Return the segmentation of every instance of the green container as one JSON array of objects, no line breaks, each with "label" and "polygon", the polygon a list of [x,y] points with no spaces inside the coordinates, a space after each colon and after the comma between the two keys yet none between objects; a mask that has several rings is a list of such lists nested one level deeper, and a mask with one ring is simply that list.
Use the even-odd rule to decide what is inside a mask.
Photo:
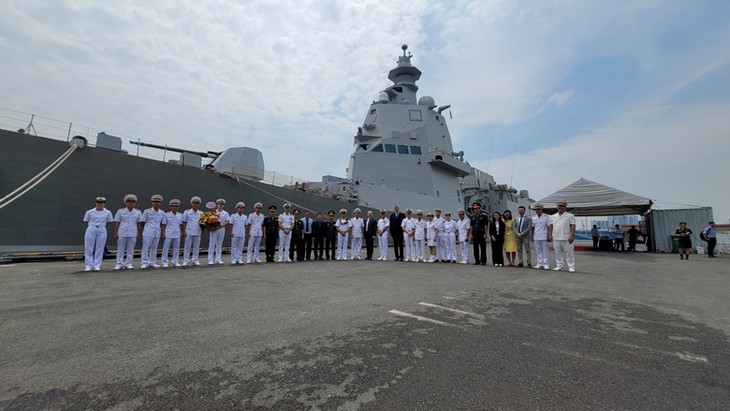
[{"label": "green container", "polygon": [[679,251],[679,237],[673,236],[672,237],[672,252],[674,253],[678,253]]}]

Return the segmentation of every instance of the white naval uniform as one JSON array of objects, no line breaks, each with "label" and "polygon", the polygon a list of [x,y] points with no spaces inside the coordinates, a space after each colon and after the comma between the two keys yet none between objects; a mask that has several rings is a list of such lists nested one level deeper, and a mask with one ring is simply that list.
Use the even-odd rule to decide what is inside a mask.
[{"label": "white naval uniform", "polygon": [[181,228],[183,217],[183,213],[179,212],[175,213],[174,214],[172,211],[165,213],[165,238],[163,243],[162,262],[163,266],[167,266],[169,263],[168,257],[171,244],[173,246],[172,263],[174,266],[178,266],[179,252]]},{"label": "white naval uniform", "polygon": [[552,225],[552,236],[556,261],[556,270],[562,269],[564,265],[564,260],[566,260],[569,269],[575,270],[574,244],[569,243],[569,239],[571,232],[570,225],[576,225],[576,220],[573,214],[566,211],[562,214],[556,213],[551,216],[550,225]]},{"label": "white naval uniform", "polygon": [[85,212],[83,221],[87,223],[87,227],[84,238],[85,252],[85,269],[89,270],[91,269],[100,270],[104,253],[104,249],[107,237],[107,224],[114,221],[111,212],[106,209],[99,210],[93,208]]},{"label": "white naval uniform", "polygon": [[132,267],[132,262],[134,254],[134,248],[138,233],[138,223],[142,213],[136,209],[129,210],[128,208],[123,208],[118,210],[114,218],[114,222],[119,223],[118,231],[116,267],[124,266],[130,270]]},{"label": "white naval uniform", "polygon": [[461,263],[466,264],[469,259],[469,240],[468,231],[471,227],[470,219],[466,218],[462,218],[456,221],[457,228],[459,247],[460,249]]},{"label": "white naval uniform", "polygon": [[220,226],[215,229],[215,231],[209,231],[208,260],[208,265],[217,264],[223,264],[222,259],[222,244],[225,238],[229,216],[225,210],[220,210],[216,209],[212,211],[219,217]]},{"label": "white naval uniform", "polygon": [[364,219],[354,217],[350,219],[351,227],[351,235],[352,239],[351,244],[351,260],[359,260],[361,259],[360,255],[363,241]]},{"label": "white naval uniform", "polygon": [[445,236],[441,235],[444,231],[444,227],[443,224],[445,220],[444,218],[439,216],[440,217],[434,217],[433,221],[435,222],[439,233],[436,246],[436,259],[441,261],[446,260],[446,255]]},{"label": "white naval uniform", "polygon": [[416,260],[421,262],[425,261],[424,257],[426,237],[427,221],[422,219],[415,219],[414,222],[415,230],[414,235],[415,257]]},{"label": "white naval uniform", "polygon": [[183,260],[183,266],[187,266],[190,261],[194,264],[199,265],[199,255],[201,236],[201,228],[199,224],[199,220],[202,214],[202,210],[193,211],[193,209],[188,209],[183,212],[182,222],[185,226],[185,234]]},{"label": "white naval uniform", "polygon": [[415,252],[415,238],[414,240],[415,228],[414,219],[411,217],[406,217],[401,224],[403,229],[404,235],[404,241],[405,245],[404,250],[404,261],[416,261]]},{"label": "white naval uniform", "polygon": [[232,233],[231,246],[231,260],[232,264],[238,263],[243,264],[243,251],[245,240],[245,236],[246,226],[248,218],[247,215],[235,213],[230,215],[231,235]]},{"label": "white naval uniform", "polygon": [[291,261],[289,254],[292,234],[292,230],[294,223],[294,217],[292,214],[284,212],[278,216],[279,228],[279,243],[278,262],[287,261]]},{"label": "white naval uniform", "polygon": [[548,227],[550,223],[550,216],[543,214],[539,217],[536,215],[532,217],[532,237],[534,242],[537,258],[536,268],[538,269],[542,268],[549,269],[548,245]]},{"label": "white naval uniform", "polygon": [[442,234],[444,234],[439,237],[443,239],[445,250],[445,257],[444,257],[446,261],[456,261],[456,234],[457,226],[455,220],[444,220],[443,225],[443,230]]},{"label": "white naval uniform", "polygon": [[215,214],[219,217],[220,225],[215,231],[209,232],[208,260],[208,264],[223,264],[222,257],[222,245],[225,238],[228,223],[230,218],[229,213],[224,210],[215,210]]},{"label": "white naval uniform", "polygon": [[389,221],[389,217],[385,217],[378,220],[377,226],[378,234],[378,245],[380,257],[381,260],[387,260],[388,256],[388,241]]},{"label": "white naval uniform", "polygon": [[156,266],[157,252],[161,235],[161,226],[165,224],[165,214],[163,210],[159,209],[150,208],[143,211],[140,220],[144,225],[142,235],[143,243],[141,253],[141,268],[145,268],[151,266]]},{"label": "white naval uniform", "polygon": [[349,238],[350,230],[352,224],[350,220],[346,218],[345,219],[339,218],[336,223],[337,231],[337,239],[336,260],[347,260],[347,247]]},{"label": "white naval uniform", "polygon": [[433,247],[437,246],[438,236],[438,230],[437,225],[435,221],[430,221],[426,223],[427,243],[428,247]]},{"label": "white naval uniform", "polygon": [[263,213],[258,213],[254,212],[249,214],[246,224],[249,226],[249,239],[247,251],[247,258],[246,256],[247,263],[254,261],[260,264],[260,246],[263,235],[263,224],[265,216]]}]

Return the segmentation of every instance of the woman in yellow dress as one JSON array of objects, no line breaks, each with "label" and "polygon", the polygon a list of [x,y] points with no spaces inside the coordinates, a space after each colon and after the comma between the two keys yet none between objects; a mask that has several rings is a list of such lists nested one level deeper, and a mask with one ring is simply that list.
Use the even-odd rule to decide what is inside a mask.
[{"label": "woman in yellow dress", "polygon": [[514,229],[514,224],[510,210],[505,210],[502,217],[505,223],[505,227],[504,246],[503,244],[504,251],[507,257],[507,266],[515,266],[517,248],[517,244]]}]

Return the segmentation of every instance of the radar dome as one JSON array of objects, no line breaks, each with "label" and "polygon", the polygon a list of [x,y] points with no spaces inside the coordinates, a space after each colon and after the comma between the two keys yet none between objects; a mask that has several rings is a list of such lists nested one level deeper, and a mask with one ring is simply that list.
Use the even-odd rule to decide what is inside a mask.
[{"label": "radar dome", "polygon": [[418,104],[418,105],[427,106],[430,108],[428,109],[432,109],[437,106],[436,105],[434,100],[433,97],[429,96],[424,96],[419,99]]},{"label": "radar dome", "polygon": [[388,94],[385,92],[381,92],[378,97],[378,101],[381,102],[387,102],[389,99]]}]

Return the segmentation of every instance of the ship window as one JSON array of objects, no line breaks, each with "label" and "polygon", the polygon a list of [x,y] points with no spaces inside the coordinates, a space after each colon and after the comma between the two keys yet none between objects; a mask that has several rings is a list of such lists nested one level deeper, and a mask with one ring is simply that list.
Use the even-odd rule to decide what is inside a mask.
[{"label": "ship window", "polygon": [[441,197],[440,196],[439,190],[436,191],[437,197]]},{"label": "ship window", "polygon": [[371,108],[370,114],[374,114],[376,113],[376,109],[374,107],[372,110]]},{"label": "ship window", "polygon": [[385,151],[388,153],[396,153],[396,150],[395,145],[391,144],[385,144]]},{"label": "ship window", "polygon": [[408,146],[406,145],[398,145],[397,147],[399,155],[400,154],[408,154]]},{"label": "ship window", "polygon": [[375,152],[383,152],[383,146],[382,144],[378,144],[370,151]]},{"label": "ship window", "polygon": [[359,144],[359,147],[358,145],[359,150],[363,151],[367,151],[369,145],[367,144]]},{"label": "ship window", "polygon": [[413,154],[417,155],[421,155],[421,150],[420,146],[410,146],[410,153]]},{"label": "ship window", "polygon": [[443,160],[443,157],[440,155],[436,155],[435,158],[435,160]]},{"label": "ship window", "polygon": [[409,116],[411,121],[422,121],[422,114],[420,110],[409,110]]}]

